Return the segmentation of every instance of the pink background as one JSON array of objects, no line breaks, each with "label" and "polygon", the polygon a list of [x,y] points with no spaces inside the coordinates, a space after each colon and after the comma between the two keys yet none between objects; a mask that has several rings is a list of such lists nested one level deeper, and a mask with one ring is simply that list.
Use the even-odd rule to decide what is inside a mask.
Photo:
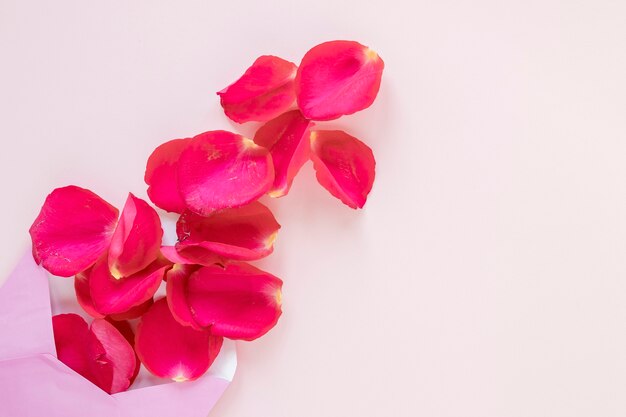
[{"label": "pink background", "polygon": [[128,190],[145,197],[144,161],[154,147],[165,140],[223,128],[250,134],[252,127],[231,125],[221,112],[214,92],[231,83],[259,54],[275,54],[297,62],[308,48],[326,39],[356,39],[378,51],[387,64],[379,99],[369,110],[327,125],[341,127],[373,146],[377,159],[377,182],[364,211],[352,212],[316,184],[310,164],[303,169],[288,197],[271,203],[283,227],[273,256],[260,264],[285,279],[283,319],[265,339],[238,345],[240,363],[235,380],[212,414],[216,417],[423,416],[433,417],[626,416],[626,76],[626,4],[622,1],[353,1],[132,1],[46,1],[0,0],[0,106],[2,137],[0,156],[1,212],[0,272],[7,273],[28,243],[26,232],[48,191],[71,182],[92,189],[120,207]]}]

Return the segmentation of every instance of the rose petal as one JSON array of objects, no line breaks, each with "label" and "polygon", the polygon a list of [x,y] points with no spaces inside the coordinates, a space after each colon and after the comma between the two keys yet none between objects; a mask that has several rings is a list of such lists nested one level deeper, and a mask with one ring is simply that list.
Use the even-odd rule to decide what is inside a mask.
[{"label": "rose petal", "polygon": [[181,154],[178,173],[180,191],[189,209],[201,215],[207,215],[213,211],[225,208],[239,207],[256,200],[268,191],[274,179],[274,172],[270,154],[266,149],[239,135],[224,131],[210,131],[196,136]]},{"label": "rose petal", "polygon": [[112,276],[107,265],[106,258],[102,258],[94,265],[88,278],[90,292],[94,307],[99,313],[107,315],[123,313],[153,297],[159,286],[166,271],[172,266],[159,258],[145,269],[133,275],[119,279]]},{"label": "rose petal", "polygon": [[113,364],[105,360],[100,360],[107,355],[101,343],[90,330],[84,319],[77,314],[61,314],[52,317],[53,328],[57,358],[66,365],[102,389],[106,391],[111,387],[113,376]]},{"label": "rose petal", "polygon": [[102,319],[95,319],[90,326],[91,331],[101,343],[106,353],[106,357],[113,366],[113,376],[110,389],[106,391],[112,394],[124,391],[130,386],[136,366],[136,359],[134,351],[132,347],[123,335],[110,323]]},{"label": "rose petal", "polygon": [[[125,320],[119,321],[115,321],[108,318],[106,320],[114,326],[126,340],[133,349],[133,354],[135,357],[135,361],[136,365],[132,375],[130,379],[130,386],[134,382],[140,370],[141,363],[138,357],[134,351],[135,334],[129,322]],[[150,305],[151,307],[152,303],[151,301]]]},{"label": "rose petal", "polygon": [[332,41],[318,45],[307,52],[301,63],[296,77],[295,84],[298,105],[305,117],[314,120],[332,120],[344,115],[348,115],[369,107],[375,99],[380,86],[384,63],[380,57],[372,50],[356,42],[350,41]]},{"label": "rose petal", "polygon": [[232,263],[223,268],[217,266],[202,267],[188,278],[187,295],[188,301],[197,323],[204,327],[209,328],[212,334],[234,339],[253,340],[265,334],[276,324],[281,313],[281,293],[282,281],[277,277],[244,263]]},{"label": "rose petal", "polygon": [[132,347],[114,326],[102,319],[95,319],[90,328],[83,318],[75,314],[61,314],[52,318],[57,356],[59,360],[84,377],[110,394],[123,391],[129,387],[132,374],[136,366],[136,359]]},{"label": "rose petal", "polygon": [[30,229],[33,245],[33,255],[36,261],[54,275],[68,277],[75,275],[91,266],[107,248],[111,240],[118,214],[118,210],[92,192],[76,186],[69,186],[62,188],[57,188],[47,197],[39,214]]},{"label": "rose petal", "polygon": [[280,227],[269,208],[258,202],[254,202],[245,206],[233,209],[227,209],[215,212],[207,216],[200,216],[190,211],[186,211],[182,214],[177,223],[177,233],[179,241],[176,247],[183,257],[203,263],[212,255],[221,258],[240,260],[254,260],[262,258],[270,254],[273,250],[273,244]]},{"label": "rose petal", "polygon": [[249,121],[267,121],[278,115],[290,107],[295,100],[294,83],[297,68],[295,64],[274,56],[260,56],[237,81],[218,93],[221,103],[226,115],[235,122],[242,123]]},{"label": "rose petal", "polygon": [[372,188],[375,176],[375,160],[371,149],[362,142],[342,131],[316,131],[311,133],[311,158],[313,162],[318,182],[334,196],[338,198],[345,204],[353,208],[359,208],[363,207]]},{"label": "rose petal", "polygon": [[175,381],[195,380],[205,373],[213,362],[223,342],[223,338],[210,335],[207,331],[199,331],[179,324],[172,315],[165,299],[159,299],[142,318],[137,329],[135,346],[137,354],[146,368],[155,375],[164,378],[169,378]]},{"label": "rose petal", "polygon": [[254,142],[270,150],[275,170],[275,179],[269,193],[270,197],[280,197],[287,194],[297,173],[309,157],[308,129],[313,125],[311,121],[305,118],[299,110],[295,110],[283,114],[263,125],[254,136]]},{"label": "rose petal", "polygon": [[[195,262],[182,256],[177,250],[175,246],[161,246],[161,253],[163,257],[173,264],[178,264],[183,265],[194,264]],[[163,279],[167,280],[167,276]]]},{"label": "rose petal", "polygon": [[196,322],[189,306],[187,298],[187,284],[189,276],[194,272],[200,268],[196,265],[176,265],[166,274],[167,280],[166,291],[167,297],[166,297],[168,305],[173,316],[181,325],[191,327],[197,330],[203,329]]},{"label": "rose petal", "polygon": [[160,249],[163,233],[159,217],[155,210],[143,200],[136,197],[130,192],[111,242],[108,255],[108,264],[112,275],[117,278],[128,276],[139,272],[156,260],[160,253]]},{"label": "rose petal", "polygon": [[74,286],[77,299],[78,303],[83,309],[86,313],[95,318],[104,318],[105,316],[97,311],[93,303],[90,292],[88,279],[91,272],[91,268],[87,270],[80,273],[75,276]]},{"label": "rose petal", "polygon": [[144,180],[149,186],[147,192],[150,199],[155,205],[164,210],[171,212],[181,213],[186,207],[185,203],[180,194],[178,189],[177,172],[178,160],[180,155],[191,139],[188,138],[171,140],[157,147],[150,156],[148,160]]},{"label": "rose petal", "polygon": [[112,314],[108,316],[111,320],[116,321],[120,321],[131,320],[136,319],[142,316],[145,312],[149,310],[153,303],[153,298],[151,298],[146,301],[140,304],[130,308],[128,311],[116,314]]}]

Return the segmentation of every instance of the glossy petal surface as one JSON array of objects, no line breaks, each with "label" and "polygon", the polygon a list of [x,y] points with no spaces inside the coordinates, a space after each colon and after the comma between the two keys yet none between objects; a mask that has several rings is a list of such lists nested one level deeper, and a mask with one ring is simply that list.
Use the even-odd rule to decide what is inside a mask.
[{"label": "glossy petal surface", "polygon": [[159,299],[142,318],[137,329],[135,346],[137,354],[146,368],[154,375],[179,381],[194,380],[203,375],[213,362],[223,342],[223,338],[210,335],[207,331],[199,331],[182,325],[175,320],[170,311],[166,299]]},{"label": "glossy petal surface", "polygon": [[108,254],[108,265],[113,276],[119,278],[132,275],[142,270],[158,258],[163,234],[159,217],[155,210],[143,200],[136,197],[131,193],[129,195],[112,238]]},{"label": "glossy petal surface", "polygon": [[296,175],[302,166],[309,159],[309,145],[308,130],[312,124],[311,120],[306,119],[298,109],[283,114],[263,125],[254,136],[254,142],[270,150],[275,172],[275,180],[268,194],[273,197],[280,197],[287,194]]},{"label": "glossy petal surface", "polygon": [[212,334],[226,337],[232,339],[253,340],[265,334],[276,324],[281,313],[281,293],[282,281],[276,277],[247,264],[241,263],[232,263],[223,268],[219,266],[202,267],[189,277],[187,289],[188,301],[197,323],[204,327],[209,328]]},{"label": "glossy petal surface", "polygon": [[118,210],[89,190],[74,186],[55,189],[46,199],[40,212],[30,229],[33,246],[33,255],[36,261],[54,275],[66,277],[72,276],[90,267],[107,248],[111,240],[118,216]]},{"label": "glossy petal surface", "polygon": [[105,257],[94,265],[88,278],[90,292],[94,307],[98,312],[105,315],[118,314],[126,312],[132,308],[145,302],[152,298],[157,290],[167,269],[171,268],[171,264],[158,260],[154,262],[145,269],[133,275],[118,280],[110,274]]},{"label": "glossy petal surface", "polygon": [[233,209],[227,209],[215,212],[207,216],[201,216],[189,211],[184,212],[177,223],[177,233],[179,240],[177,248],[182,256],[202,264],[213,255],[219,258],[238,260],[255,260],[269,255],[273,250],[273,244],[280,226],[269,209],[259,202],[254,202],[245,206]]},{"label": "glossy petal surface", "polygon": [[289,108],[295,100],[294,83],[297,68],[295,64],[275,56],[260,56],[237,81],[218,93],[221,103],[226,115],[235,122],[242,123],[249,121],[267,121],[277,116]]},{"label": "glossy petal surface", "polygon": [[202,215],[207,215],[216,210],[242,206],[256,200],[270,189],[274,178],[274,171],[270,154],[266,149],[239,135],[224,131],[211,131],[196,136],[181,154],[178,175],[181,194],[190,210]]},{"label": "glossy petal surface", "polygon": [[316,131],[311,133],[311,147],[312,153],[311,158],[313,162],[318,182],[334,196],[338,198],[345,204],[352,208],[362,208],[373,185],[375,176],[375,160],[371,149],[362,142],[342,131]]},{"label": "glossy petal surface", "polygon": [[356,42],[350,41],[332,41],[318,45],[307,52],[302,61],[298,70],[295,83],[298,105],[305,117],[314,120],[332,120],[344,115],[348,115],[369,107],[375,99],[379,90],[384,64],[381,58],[372,50]]},{"label": "glossy petal surface", "polygon": [[147,192],[150,199],[156,206],[166,211],[180,213],[186,208],[185,203],[179,192],[177,170],[178,172],[178,160],[182,152],[191,139],[177,139],[169,141],[157,147],[149,157],[145,173],[145,181],[149,186]]}]

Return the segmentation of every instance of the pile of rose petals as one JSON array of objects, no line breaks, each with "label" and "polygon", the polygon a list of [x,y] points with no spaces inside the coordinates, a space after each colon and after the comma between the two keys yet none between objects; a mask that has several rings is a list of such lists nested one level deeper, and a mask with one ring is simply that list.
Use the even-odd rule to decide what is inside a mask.
[{"label": "pile of rose petals", "polygon": [[[320,185],[351,208],[362,208],[374,183],[375,160],[370,147],[344,131],[314,129],[314,121],[332,120],[365,109],[372,104],[379,90],[384,63],[374,51],[354,41],[332,41],[316,46],[306,53],[299,66],[275,56],[260,56],[237,81],[218,93],[226,115],[236,122],[264,121],[252,140],[228,131],[209,131],[190,138],[176,139],[158,146],[148,159],[145,175],[150,200],[160,209],[180,214],[176,226],[177,244],[164,247],[162,225],[157,211],[145,201],[130,193],[121,212],[91,191],[73,185],[56,189],[48,196],[30,230],[34,259],[55,276],[72,277],[79,306],[94,319],[90,325],[78,314],[63,314],[52,317],[58,359],[110,394],[129,389],[142,363],[151,374],[176,381],[195,380],[207,371],[220,351],[224,338],[253,341],[275,326],[281,314],[282,280],[247,263],[271,255],[280,226],[269,209],[258,201],[261,196],[280,197],[287,194],[298,171],[310,158]],[[155,293],[164,284],[167,296],[155,300]]]}]

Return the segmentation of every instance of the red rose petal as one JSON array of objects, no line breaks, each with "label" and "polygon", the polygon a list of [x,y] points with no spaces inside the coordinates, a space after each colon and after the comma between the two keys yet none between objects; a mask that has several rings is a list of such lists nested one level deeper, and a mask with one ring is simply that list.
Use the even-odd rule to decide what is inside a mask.
[{"label": "red rose petal", "polygon": [[[273,250],[273,244],[280,226],[269,209],[259,202],[254,202],[245,206],[233,209],[227,209],[215,212],[205,217],[196,214],[190,211],[186,211],[182,214],[177,223],[177,233],[179,241],[176,247],[184,258],[196,260],[200,263],[204,260],[210,259],[211,255],[227,259],[242,260],[254,260],[262,258],[270,254]],[[188,250],[193,248],[196,252]]]},{"label": "red rose petal", "polygon": [[[182,264],[180,265],[194,264],[195,262],[182,256],[177,250],[175,246],[161,246],[161,253],[163,257],[173,264]],[[167,277],[164,279],[167,280]]]},{"label": "red rose petal", "polygon": [[180,191],[189,209],[201,215],[206,215],[216,210],[242,206],[256,200],[268,191],[274,179],[274,172],[270,154],[266,149],[239,135],[224,131],[209,131],[194,137],[190,143],[182,153],[179,161],[178,174]]},{"label": "red rose petal", "polygon": [[[134,351],[135,334],[129,322],[125,320],[119,321],[115,321],[109,318],[105,319],[114,326],[121,334],[126,340],[133,349],[133,353],[135,357],[135,361],[136,365],[132,375],[130,379],[130,386],[134,382],[140,370],[141,363],[138,357]],[[150,302],[150,307],[152,304]]]},{"label": "red rose petal", "polygon": [[145,367],[154,375],[179,381],[194,380],[203,375],[213,362],[223,342],[223,338],[210,335],[207,331],[199,331],[179,324],[172,315],[165,299],[159,299],[142,318],[137,328],[135,348],[138,355]]},{"label": "red rose petal", "polygon": [[181,213],[186,207],[185,203],[180,194],[178,189],[177,172],[178,160],[180,155],[191,139],[187,138],[185,139],[175,139],[158,146],[149,157],[145,173],[145,181],[149,186],[147,192],[150,199],[155,205],[164,210],[171,212]]},{"label": "red rose petal", "polygon": [[153,303],[153,298],[151,298],[146,301],[140,304],[130,308],[128,311],[116,314],[112,314],[108,316],[111,320],[116,321],[120,321],[131,320],[136,319],[142,316],[145,312],[149,310]]},{"label": "red rose petal", "polygon": [[124,391],[130,386],[136,366],[136,358],[135,353],[132,347],[123,335],[110,323],[105,320],[99,319],[95,319],[90,327],[91,331],[101,343],[106,353],[107,358],[113,366],[113,376],[110,388],[108,391],[111,394]]},{"label": "red rose petal", "polygon": [[375,174],[375,160],[371,149],[362,142],[342,131],[316,131],[311,133],[311,158],[313,162],[318,182],[334,196],[338,198],[345,204],[353,208],[362,208],[373,185]]},{"label": "red rose petal", "polygon": [[267,121],[283,112],[291,106],[295,100],[294,83],[297,68],[295,64],[274,56],[260,56],[237,81],[218,93],[221,103],[226,115],[235,122],[242,123],[249,121]]},{"label": "red rose petal", "polygon": [[128,276],[139,272],[156,260],[159,255],[163,233],[159,217],[155,210],[143,200],[136,197],[130,192],[111,242],[108,255],[108,264],[112,275],[117,278]]},{"label": "red rose petal", "polygon": [[118,210],[92,192],[76,186],[69,186],[62,188],[57,188],[47,197],[39,214],[30,229],[33,245],[33,255],[36,261],[54,275],[68,277],[75,275],[91,266],[107,248],[111,240],[118,214]]},{"label": "red rose petal", "polygon": [[234,339],[253,340],[265,334],[276,324],[281,313],[281,293],[282,281],[277,277],[244,263],[229,264],[224,268],[217,266],[202,267],[190,276],[188,281],[187,292],[188,301],[197,323],[204,327],[209,328],[212,334]]},{"label": "red rose petal", "polygon": [[187,297],[187,284],[189,276],[194,272],[200,268],[196,265],[175,265],[167,274],[166,297],[168,305],[173,316],[181,325],[191,327],[197,330],[203,329],[196,322],[190,309]]},{"label": "red rose petal", "polygon": [[58,359],[75,371],[105,391],[111,394],[126,390],[130,385],[132,375],[136,367],[136,359],[132,347],[120,332],[113,326],[105,320],[95,319],[90,328],[83,318],[75,314],[62,314],[52,317],[53,328]]},{"label": "red rose petal", "polygon": [[313,123],[304,117],[298,109],[283,114],[263,125],[254,136],[254,142],[270,150],[275,170],[275,179],[269,193],[270,197],[280,197],[287,194],[294,178],[300,169],[309,157],[308,129]]},{"label": "red rose petal", "polygon": [[75,314],[61,314],[52,317],[53,328],[57,358],[66,365],[105,391],[111,388],[113,377],[113,364],[103,359],[106,355],[106,351],[100,342],[89,329],[88,325],[83,318]]},{"label": "red rose petal", "polygon": [[153,297],[159,286],[166,271],[172,265],[160,259],[154,262],[145,269],[133,275],[118,280],[110,274],[105,257],[94,265],[88,278],[91,297],[96,310],[102,314],[107,315],[123,313]]},{"label": "red rose petal", "polygon": [[88,279],[91,272],[91,268],[78,274],[75,277],[74,285],[75,291],[79,305],[81,306],[86,313],[95,318],[104,318],[105,316],[97,311],[93,303],[90,292]]},{"label": "red rose petal", "polygon": [[362,110],[370,106],[376,97],[380,86],[384,63],[380,57],[372,50],[356,42],[350,41],[331,41],[316,46],[307,52],[301,63],[296,77],[295,84],[298,105],[305,117],[314,120],[330,120]]}]

